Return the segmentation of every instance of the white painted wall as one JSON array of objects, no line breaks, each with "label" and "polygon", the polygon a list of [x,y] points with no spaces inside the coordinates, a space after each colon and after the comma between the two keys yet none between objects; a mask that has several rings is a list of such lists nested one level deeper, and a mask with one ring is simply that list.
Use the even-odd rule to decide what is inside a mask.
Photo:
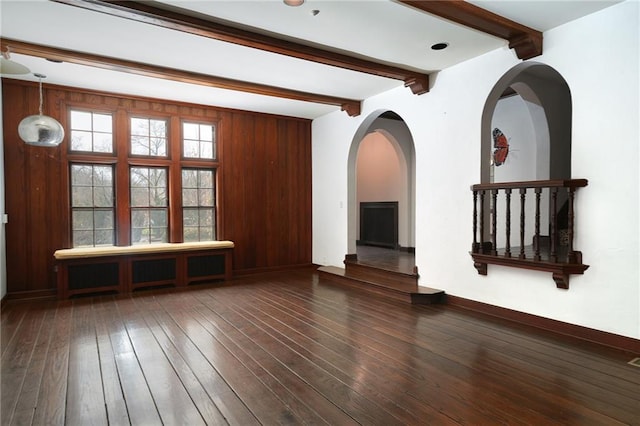
[{"label": "white painted wall", "polygon": [[569,290],[557,289],[549,273],[489,265],[487,277],[478,275],[470,259],[472,204],[470,185],[480,182],[480,142],[481,116],[487,96],[500,77],[519,62],[514,52],[505,47],[438,73],[430,93],[420,96],[412,95],[408,89],[400,87],[365,100],[361,117],[351,118],[338,111],[313,121],[313,261],[320,264],[341,265],[347,248],[347,164],[350,146],[359,127],[376,110],[392,110],[402,116],[413,135],[416,151],[416,263],[420,269],[421,284],[443,289],[449,294],[634,338],[640,338],[639,211],[639,64],[639,2],[627,1],[544,33],[544,54],[533,60],[551,66],[565,78],[571,90],[573,106],[572,135],[572,177],[589,179],[589,186],[579,191],[576,198],[577,232],[575,247],[583,252],[584,262],[592,266],[581,276],[572,276]]}]

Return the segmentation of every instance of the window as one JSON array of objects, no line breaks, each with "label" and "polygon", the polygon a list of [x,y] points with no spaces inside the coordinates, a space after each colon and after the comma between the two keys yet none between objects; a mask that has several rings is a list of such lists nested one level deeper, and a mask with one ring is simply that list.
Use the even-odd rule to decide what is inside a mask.
[{"label": "window", "polygon": [[[70,143],[66,157],[68,161],[71,235],[69,241],[73,247],[112,245],[122,246],[170,242],[211,241],[217,238],[216,168],[219,164],[216,158],[217,123],[213,122],[193,121],[181,116],[159,113],[155,116],[144,116],[148,111],[128,110],[117,108],[110,111],[92,111],[73,107],[69,109]],[[180,132],[170,128],[173,124],[180,126]]]},{"label": "window", "polygon": [[183,216],[183,236],[185,242],[192,241],[202,241],[215,240],[215,202],[214,171],[203,169],[182,169],[182,194]]},{"label": "window", "polygon": [[73,151],[80,151],[100,153],[113,153],[112,120],[112,115],[106,114],[72,110],[70,115],[71,139],[71,145],[70,149]]},{"label": "window", "polygon": [[72,164],[70,169],[71,181],[71,198],[73,247],[113,245],[115,228],[114,223],[114,197],[113,170],[112,166],[108,166],[85,164]]},{"label": "window", "polygon": [[167,156],[167,125],[166,121],[146,118],[131,118],[131,154],[135,155],[152,156]]},{"label": "window", "polygon": [[216,159],[215,125],[207,124],[202,124],[186,122],[183,122],[183,157],[186,158],[212,159]]},{"label": "window", "polygon": [[131,231],[131,244],[167,242],[168,216],[167,170],[162,168],[131,167],[130,172],[130,179]]}]

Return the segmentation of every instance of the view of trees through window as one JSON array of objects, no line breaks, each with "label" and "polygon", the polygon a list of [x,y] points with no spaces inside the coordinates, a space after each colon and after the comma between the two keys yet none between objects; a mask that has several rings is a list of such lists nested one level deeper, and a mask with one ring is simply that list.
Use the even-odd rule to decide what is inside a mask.
[{"label": "view of trees through window", "polygon": [[184,241],[192,241],[215,240],[215,199],[214,174],[212,170],[192,169],[182,169],[183,229]]},{"label": "view of trees through window", "polygon": [[132,244],[167,242],[168,216],[167,171],[163,168],[154,168],[132,167],[130,171],[131,239]]},{"label": "view of trees through window", "polygon": [[[71,135],[68,155],[70,183],[72,243],[74,247],[112,245],[146,244],[160,242],[203,241],[216,239],[216,193],[215,188],[217,160],[216,155],[216,124],[181,120],[181,135],[179,140],[171,140],[169,129],[170,117],[127,116],[128,124],[112,112],[85,111],[73,109],[69,111]],[[116,140],[114,129],[126,126],[130,131],[126,140]],[[127,153],[128,161],[122,161],[117,152]],[[172,153],[182,153],[181,158],[172,158]],[[171,149],[172,144],[181,144],[180,148]],[[176,206],[177,210],[171,211],[169,206]],[[178,187],[178,191],[168,189]]]},{"label": "view of trees through window", "polygon": [[71,193],[72,213],[73,247],[109,245],[113,245],[115,226],[114,215],[113,168],[109,166],[104,166],[84,164],[71,164]]}]

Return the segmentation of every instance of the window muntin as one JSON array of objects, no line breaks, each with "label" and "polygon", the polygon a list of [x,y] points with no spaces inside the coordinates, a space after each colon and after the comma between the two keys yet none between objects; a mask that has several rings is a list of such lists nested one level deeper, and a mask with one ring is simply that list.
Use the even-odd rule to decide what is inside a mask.
[{"label": "window muntin", "polygon": [[168,242],[168,203],[167,180],[167,169],[158,167],[130,167],[130,195],[131,217],[131,245],[149,243]]},{"label": "window muntin", "polygon": [[113,167],[108,165],[72,164],[70,168],[71,182],[72,239],[73,247],[115,245],[115,219],[114,178]]},{"label": "window muntin", "polygon": [[183,240],[186,242],[197,241],[208,241],[215,240],[215,171],[211,169],[182,169],[182,195],[183,217]]},{"label": "window muntin", "polygon": [[132,155],[166,157],[167,155],[167,121],[147,118],[131,117],[130,151]]},{"label": "window muntin", "polygon": [[211,159],[212,160],[217,158],[216,147],[216,129],[215,125],[190,122],[182,122],[183,129],[182,133],[183,141],[183,158]]},{"label": "window muntin", "polygon": [[84,111],[71,110],[70,115],[70,130],[71,134],[70,143],[70,150],[75,151],[101,153],[113,153],[113,133],[112,115],[108,114]]}]

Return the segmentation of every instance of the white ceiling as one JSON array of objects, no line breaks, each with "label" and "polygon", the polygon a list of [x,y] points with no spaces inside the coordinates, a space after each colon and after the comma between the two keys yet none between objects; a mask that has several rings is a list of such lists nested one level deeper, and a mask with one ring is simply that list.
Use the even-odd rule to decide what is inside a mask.
[{"label": "white ceiling", "polygon": [[[44,0],[17,1],[0,0],[0,35],[5,38],[195,72],[308,92],[353,99],[363,99],[404,84],[400,81],[319,64],[214,40]],[[280,0],[218,1],[161,0],[165,7],[181,7],[183,13],[196,13],[261,32],[367,58],[373,60],[427,73],[437,71],[506,45],[506,41],[432,16],[395,2],[384,0],[357,0],[343,1],[307,0],[301,7],[288,7]],[[13,53],[11,58],[37,72],[47,75],[46,83],[85,88],[313,119],[333,111],[338,107],[207,87],[64,63],[57,63]],[[474,4],[538,30],[544,31],[611,5],[617,1],[503,1],[471,0]],[[445,41],[450,45],[445,51],[431,51],[430,45]],[[32,74],[16,78],[36,81]]]}]

